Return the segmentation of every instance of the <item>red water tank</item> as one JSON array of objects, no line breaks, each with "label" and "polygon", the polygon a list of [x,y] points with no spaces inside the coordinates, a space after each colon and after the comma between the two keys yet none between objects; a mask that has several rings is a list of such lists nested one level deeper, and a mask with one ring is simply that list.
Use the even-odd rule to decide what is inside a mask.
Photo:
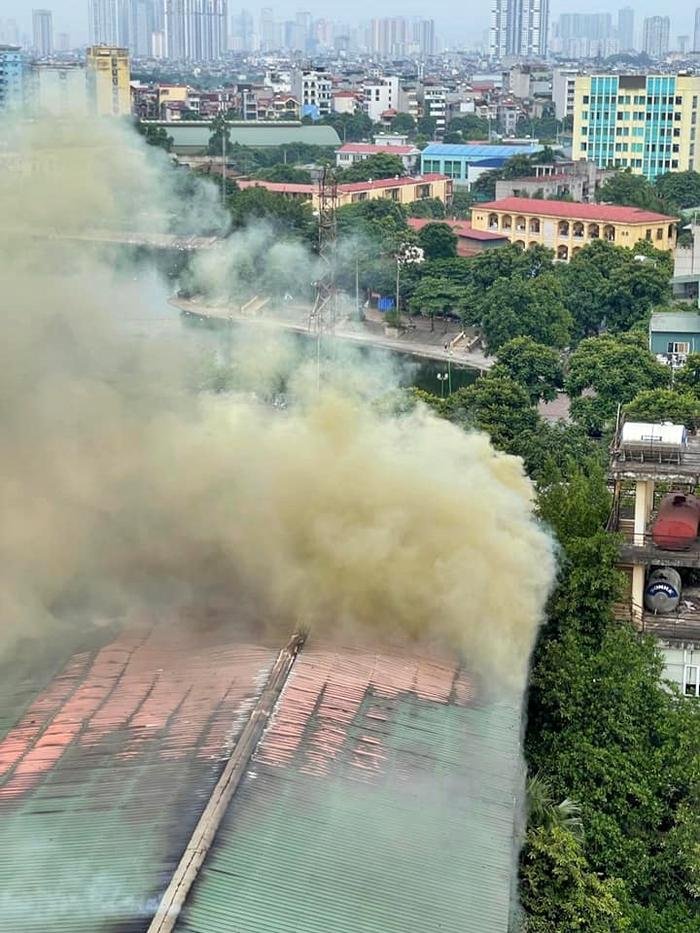
[{"label": "red water tank", "polygon": [[673,492],[663,497],[658,514],[652,528],[652,534],[654,543],[658,548],[666,550],[687,550],[694,544],[698,536],[700,521],[700,500],[693,495],[680,492]]}]

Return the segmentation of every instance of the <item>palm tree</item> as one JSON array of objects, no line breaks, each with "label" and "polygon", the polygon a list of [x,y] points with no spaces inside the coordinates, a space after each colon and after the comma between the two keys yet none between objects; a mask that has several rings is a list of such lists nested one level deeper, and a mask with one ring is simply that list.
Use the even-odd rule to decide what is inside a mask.
[{"label": "palm tree", "polygon": [[538,774],[528,777],[526,789],[528,816],[528,828],[533,829],[541,827],[547,829],[558,827],[565,829],[580,841],[583,837],[583,825],[580,805],[568,797],[559,803],[555,802],[550,786],[547,781]]}]

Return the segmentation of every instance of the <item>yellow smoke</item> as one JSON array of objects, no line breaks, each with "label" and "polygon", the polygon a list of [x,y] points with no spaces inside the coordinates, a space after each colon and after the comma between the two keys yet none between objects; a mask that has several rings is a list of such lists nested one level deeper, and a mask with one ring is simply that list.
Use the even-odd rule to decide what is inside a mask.
[{"label": "yellow smoke", "polygon": [[[300,363],[290,363],[291,345],[247,342],[237,366],[247,380],[271,379],[278,365],[297,367],[293,405],[281,412],[240,396],[194,396],[188,388],[193,358],[187,345],[133,339],[124,326],[124,317],[152,314],[153,293],[138,293],[127,277],[110,269],[110,254],[61,236],[86,234],[98,227],[164,230],[178,213],[172,169],[163,155],[147,150],[130,129],[107,123],[72,121],[70,129],[45,123],[9,130],[6,140],[15,167],[0,174],[0,291],[3,307],[3,347],[0,362],[0,502],[4,526],[0,542],[1,646],[73,614],[121,614],[138,607],[161,607],[225,597],[238,617],[366,639],[420,640],[458,650],[486,681],[520,687],[554,571],[552,544],[532,516],[532,489],[519,460],[495,453],[485,435],[467,434],[421,410],[400,418],[382,413],[368,402],[363,388],[387,384],[346,357],[320,394]],[[211,191],[203,188],[191,213],[193,222],[221,223]]]}]

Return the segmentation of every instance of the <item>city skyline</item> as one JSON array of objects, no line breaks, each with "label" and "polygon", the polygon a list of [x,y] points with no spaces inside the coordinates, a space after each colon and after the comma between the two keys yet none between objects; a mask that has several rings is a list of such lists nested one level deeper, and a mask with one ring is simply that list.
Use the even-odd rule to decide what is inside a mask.
[{"label": "city skyline", "polygon": [[[435,20],[437,32],[471,42],[481,42],[485,31],[489,29],[490,3],[478,11],[454,15],[454,5],[446,0],[434,0],[427,13],[424,3],[413,0],[388,0],[379,8],[374,4],[362,2],[353,5],[351,17],[319,0],[300,3],[293,0],[282,0],[271,3],[229,3],[229,20],[244,10],[249,11],[257,21],[262,10],[271,7],[276,18],[283,19],[293,18],[299,10],[308,11],[315,17],[354,22],[364,21],[376,17],[405,16],[409,18],[428,16]],[[86,44],[89,40],[88,4],[82,0],[53,0],[44,7],[52,11],[55,34],[69,33],[74,45]],[[636,23],[639,31],[644,18],[658,15],[671,17],[670,33],[672,38],[685,34],[693,35],[694,28],[695,6],[675,0],[661,8],[656,0],[645,0],[634,5]],[[16,19],[20,34],[32,36],[32,7],[21,0],[3,0],[0,4],[0,19]],[[550,0],[550,23],[556,21],[561,14],[582,12],[577,0]],[[624,1],[612,7],[603,0],[596,0],[585,7],[585,13],[612,13],[615,17],[618,9],[626,5]]]}]

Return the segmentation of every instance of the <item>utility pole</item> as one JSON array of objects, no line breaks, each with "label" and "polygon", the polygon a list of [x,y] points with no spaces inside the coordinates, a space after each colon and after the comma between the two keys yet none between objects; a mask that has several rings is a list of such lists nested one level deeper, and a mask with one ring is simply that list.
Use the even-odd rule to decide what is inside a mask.
[{"label": "utility pole", "polygon": [[335,330],[337,311],[336,259],[338,188],[337,177],[334,169],[325,166],[319,185],[318,242],[318,253],[321,266],[319,277],[316,283],[316,298],[309,317],[308,326],[309,332],[316,334],[317,346],[317,383],[320,390],[321,370],[321,344],[324,333],[333,334]]},{"label": "utility pole", "polygon": [[225,114],[223,118],[222,135],[222,183],[221,187],[222,193],[222,204],[225,208],[226,202],[227,189],[226,178],[226,159],[227,137],[227,130]]}]

